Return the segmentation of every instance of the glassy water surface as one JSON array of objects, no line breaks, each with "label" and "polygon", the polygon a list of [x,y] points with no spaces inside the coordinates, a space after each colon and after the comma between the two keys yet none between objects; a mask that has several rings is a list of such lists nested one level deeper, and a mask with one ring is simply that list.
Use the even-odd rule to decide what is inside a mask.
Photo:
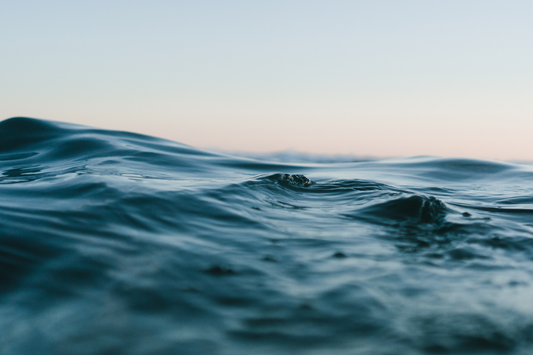
[{"label": "glassy water surface", "polygon": [[206,152],[185,145],[152,137],[27,118],[14,118],[0,122],[0,354],[464,354],[530,354],[533,346],[533,166],[478,160],[427,157],[357,162],[290,159],[253,159]]}]

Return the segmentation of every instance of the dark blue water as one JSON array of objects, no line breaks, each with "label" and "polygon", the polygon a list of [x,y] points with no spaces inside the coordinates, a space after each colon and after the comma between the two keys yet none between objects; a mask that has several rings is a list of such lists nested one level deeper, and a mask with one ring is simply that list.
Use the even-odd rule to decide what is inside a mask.
[{"label": "dark blue water", "polygon": [[346,163],[313,163],[269,162],[205,152],[188,146],[151,137],[26,118],[14,118],[0,122],[0,354],[459,354],[530,354],[533,348],[533,170],[531,166],[476,160],[427,157]]}]

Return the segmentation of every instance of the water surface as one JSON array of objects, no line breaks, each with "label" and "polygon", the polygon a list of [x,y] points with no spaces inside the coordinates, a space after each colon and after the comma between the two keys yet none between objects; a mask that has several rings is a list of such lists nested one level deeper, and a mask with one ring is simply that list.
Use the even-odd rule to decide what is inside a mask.
[{"label": "water surface", "polygon": [[14,118],[0,122],[0,353],[5,355],[38,354],[502,354],[531,354],[533,344],[533,166],[489,161],[427,157],[357,162],[331,162],[290,159],[252,159],[202,151],[182,144],[151,137],[28,118]]}]

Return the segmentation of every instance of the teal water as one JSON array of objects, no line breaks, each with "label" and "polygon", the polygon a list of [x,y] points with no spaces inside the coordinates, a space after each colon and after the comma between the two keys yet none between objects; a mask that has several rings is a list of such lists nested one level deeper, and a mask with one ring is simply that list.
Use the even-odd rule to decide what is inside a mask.
[{"label": "teal water", "polygon": [[533,166],[480,160],[425,157],[357,162],[294,161],[289,155],[286,159],[254,159],[206,152],[189,146],[152,137],[27,118],[14,118],[0,122],[0,354],[495,354],[531,354],[533,344]]}]

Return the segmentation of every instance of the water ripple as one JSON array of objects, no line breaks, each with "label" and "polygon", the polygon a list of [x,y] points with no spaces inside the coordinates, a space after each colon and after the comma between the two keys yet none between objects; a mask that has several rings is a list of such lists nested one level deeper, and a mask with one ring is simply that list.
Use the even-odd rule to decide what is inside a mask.
[{"label": "water ripple", "polygon": [[183,144],[130,133],[103,130],[29,118],[14,118],[0,122],[0,352],[5,355],[34,354],[371,354],[528,354],[533,345],[533,307],[530,301],[533,288],[533,168],[525,165],[466,159],[424,157],[360,162],[296,159],[264,156],[261,160],[202,151]]}]

